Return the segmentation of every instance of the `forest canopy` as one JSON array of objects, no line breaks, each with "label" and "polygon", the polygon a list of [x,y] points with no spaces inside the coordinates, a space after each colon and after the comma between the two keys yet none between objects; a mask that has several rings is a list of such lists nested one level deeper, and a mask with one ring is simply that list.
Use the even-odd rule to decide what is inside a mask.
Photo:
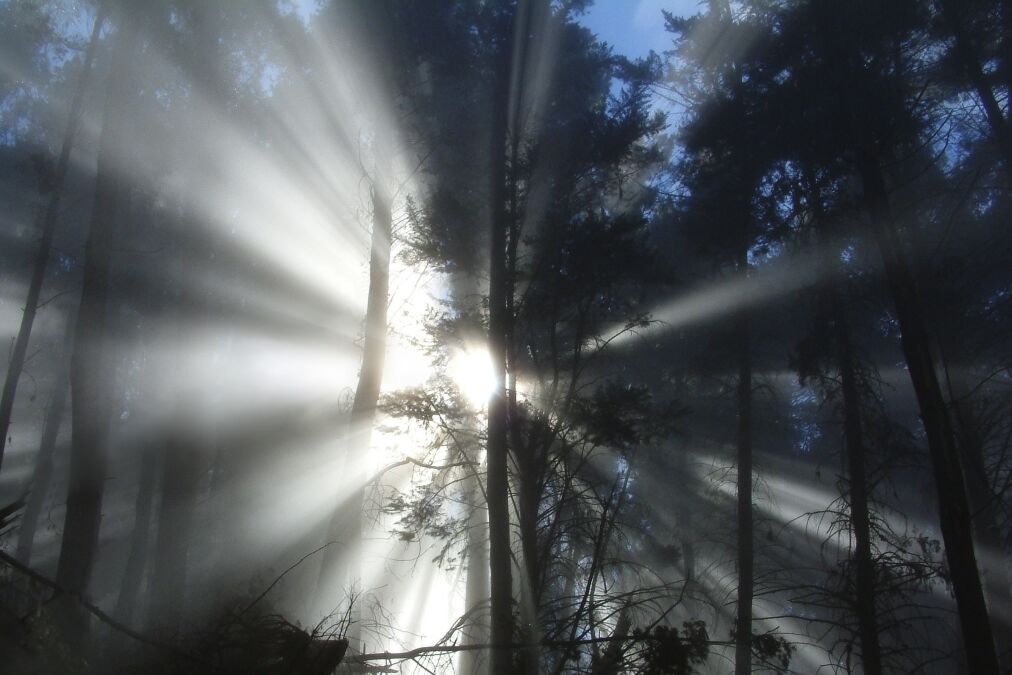
[{"label": "forest canopy", "polygon": [[1012,673],[1012,4],[995,0],[670,0],[150,0],[0,0],[0,335],[6,345],[0,406],[0,660],[6,673],[458,673],[462,675],[765,673]]}]

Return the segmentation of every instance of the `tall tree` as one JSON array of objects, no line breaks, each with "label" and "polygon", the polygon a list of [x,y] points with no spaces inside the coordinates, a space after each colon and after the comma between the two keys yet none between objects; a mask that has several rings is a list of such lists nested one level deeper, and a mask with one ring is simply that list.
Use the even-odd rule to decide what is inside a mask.
[{"label": "tall tree", "polygon": [[62,361],[46,411],[31,481],[29,498],[20,525],[16,553],[17,558],[26,564],[30,564],[38,523],[53,476],[55,451],[59,434],[63,424],[69,387],[68,376],[71,349],[73,344],[73,319],[69,320],[63,348]]},{"label": "tall tree", "polygon": [[[836,364],[839,375],[842,398],[844,437],[849,495],[850,518],[855,544],[853,554],[855,573],[854,595],[863,668],[868,675],[881,675],[883,670],[878,621],[875,604],[876,594],[876,572],[873,558],[869,477],[858,372],[846,310],[834,274],[830,273],[830,278],[823,282],[824,296],[832,325]],[[824,226],[825,216],[821,195],[815,185],[813,189],[812,201],[815,220]],[[827,269],[832,270],[831,244],[824,241]]]},{"label": "tall tree", "polygon": [[[187,269],[199,264],[208,249],[215,254],[214,227],[197,201],[205,188],[215,184],[215,158],[206,150],[213,143],[211,120],[223,97],[225,79],[222,65],[223,9],[198,3],[185,3],[178,8],[184,30],[177,38],[185,50],[181,68],[190,86],[190,95],[182,114],[184,122],[178,128],[179,146],[184,149],[180,162],[184,191],[179,197],[167,262],[178,288],[170,288],[160,309],[174,334],[176,348],[182,351],[190,325],[211,320],[211,302],[207,295],[195,297],[183,287]],[[173,420],[160,447],[162,476],[153,561],[149,626],[173,635],[179,631],[185,613],[188,583],[192,578],[194,565],[190,553],[198,516],[199,490],[211,456],[208,395],[191,389],[201,373],[195,373],[169,390],[164,403],[172,412]],[[143,571],[142,557],[133,558]],[[169,21],[168,14],[159,20]]]},{"label": "tall tree", "polygon": [[[490,549],[489,555],[490,577],[491,644],[490,675],[508,675],[512,670],[513,651],[508,646],[514,641],[513,602],[508,466],[508,449],[507,334],[511,318],[507,314],[507,283],[506,252],[508,221],[506,207],[507,139],[510,105],[510,69],[514,40],[508,39],[499,45],[494,72],[495,84],[490,138],[488,149],[490,195],[489,284],[489,326],[488,349],[493,368],[495,386],[487,408],[486,489],[488,509]],[[505,23],[512,27],[512,13],[508,13]]]},{"label": "tall tree", "polygon": [[[397,105],[408,84],[404,82],[403,63],[405,49],[393,46],[402,44],[405,17],[393,3],[379,2],[353,9],[343,19],[354,27],[348,34],[356,33],[366,44],[386,46],[374,53],[368,79],[371,86],[367,114],[372,124],[371,226],[369,256],[369,277],[361,365],[351,409],[345,446],[342,450],[345,468],[359,467],[351,476],[353,484],[351,496],[339,504],[330,521],[327,540],[340,544],[327,549],[321,566],[317,593],[324,597],[336,587],[352,588],[360,578],[362,558],[362,526],[365,501],[366,477],[361,469],[370,449],[383,377],[387,345],[391,255],[393,240],[393,197],[397,190],[393,174],[398,144]],[[360,622],[348,630],[353,648],[359,646]]]},{"label": "tall tree", "polygon": [[[392,235],[391,194],[387,185],[388,177],[377,170],[373,178],[372,195],[372,226],[369,269],[369,282],[361,367],[352,405],[346,444],[343,450],[345,467],[354,467],[361,463],[369,448],[382,381],[387,335],[387,313]],[[354,584],[358,578],[361,542],[362,512],[364,501],[365,475],[356,480],[351,498],[341,503],[332,517],[327,536],[328,541],[336,541],[341,546],[328,549],[320,570],[319,590],[333,589],[335,584]],[[379,153],[390,151],[380,144],[376,149],[377,162],[389,166],[387,158],[381,158]]]},{"label": "tall tree", "polygon": [[[805,81],[805,68],[795,67],[795,82],[804,83],[809,101],[835,99],[837,90],[853,92],[834,110],[823,117],[822,143],[834,144],[836,154],[851,158],[854,173],[861,182],[863,203],[882,260],[887,288],[895,307],[903,351],[926,434],[938,496],[941,527],[970,667],[976,673],[998,673],[993,639],[976,560],[963,466],[959,457],[949,412],[940,387],[931,350],[931,338],[892,208],[884,163],[915,145],[920,127],[916,112],[911,109],[912,65],[903,55],[903,37],[916,33],[923,18],[915,5],[905,3],[875,10],[876,22],[863,15],[841,25],[840,17],[826,2],[812,2],[789,15],[786,44],[809,49],[810,62],[822,74]],[[802,54],[792,53],[793,63],[804,63]]]},{"label": "tall tree", "polygon": [[119,209],[125,187],[120,177],[124,168],[120,163],[127,142],[128,114],[133,83],[132,65],[140,36],[136,8],[120,5],[116,16],[118,23],[104,108],[93,204],[85,250],[82,296],[76,324],[71,370],[72,442],[67,513],[56,580],[64,589],[86,594],[97,550],[104,488],[113,373],[107,324],[111,248]]},{"label": "tall tree", "polygon": [[91,34],[71,101],[60,153],[48,185],[49,197],[41,218],[41,236],[36,253],[22,317],[11,355],[0,400],[0,467],[3,461],[18,383],[24,366],[29,342],[39,304],[40,295],[51,253],[53,240],[59,218],[62,197],[71,154],[79,126],[84,100],[101,31],[107,16],[108,3],[104,1],[99,3]]},{"label": "tall tree", "polygon": [[[729,3],[713,1],[706,14],[684,21],[668,15],[668,28],[680,36],[677,49],[687,62],[681,79],[693,82],[698,103],[682,132],[687,154],[681,165],[682,179],[689,191],[684,218],[702,251],[714,257],[718,266],[728,266],[743,280],[750,278],[750,255],[763,229],[756,216],[753,200],[764,170],[756,113],[756,97],[763,83],[748,54],[762,36],[762,26],[756,19],[735,17]],[[751,308],[742,307],[733,320],[736,383],[736,428],[735,437],[737,476],[737,610],[734,629],[736,675],[751,673],[754,583],[753,464],[753,346]]]},{"label": "tall tree", "polygon": [[[941,11],[946,27],[954,39],[953,49],[956,60],[979,100],[994,142],[997,146],[1005,164],[1006,173],[1012,176],[1012,131],[1009,124],[1008,113],[1003,113],[988,75],[973,36],[967,24],[967,20],[971,12],[966,9],[978,9],[974,5],[983,4],[986,18],[977,20],[981,23],[992,21],[997,25],[1009,22],[1010,11],[1006,5],[1002,5],[1001,15],[996,22],[989,3],[967,3],[954,0],[940,0]],[[1008,60],[1008,34],[998,42],[1004,42],[1006,53],[997,55],[1007,72],[1010,67]],[[1007,98],[1009,80],[1005,80]]]},{"label": "tall tree", "polygon": [[154,452],[144,449],[140,462],[140,473],[134,505],[134,521],[130,538],[129,551],[114,611],[115,618],[127,625],[131,625],[136,614],[136,610],[143,587],[145,572],[148,566],[152,521],[152,515],[158,483],[159,456]]}]

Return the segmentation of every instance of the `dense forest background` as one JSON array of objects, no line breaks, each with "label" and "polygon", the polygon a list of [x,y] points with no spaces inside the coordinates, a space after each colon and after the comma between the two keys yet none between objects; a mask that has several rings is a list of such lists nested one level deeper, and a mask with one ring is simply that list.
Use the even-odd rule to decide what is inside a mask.
[{"label": "dense forest background", "polygon": [[711,0],[643,13],[659,3],[608,3],[664,35],[662,51],[610,45],[596,35],[590,0],[157,0],[0,0],[0,329],[5,347],[0,440],[0,669],[12,673],[654,673],[1012,673],[1012,119],[1012,4],[995,0]]}]

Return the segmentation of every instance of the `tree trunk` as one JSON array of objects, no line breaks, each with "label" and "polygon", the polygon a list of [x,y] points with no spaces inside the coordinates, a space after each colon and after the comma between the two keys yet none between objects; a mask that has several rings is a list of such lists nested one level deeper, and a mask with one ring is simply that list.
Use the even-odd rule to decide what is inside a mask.
[{"label": "tree trunk", "polygon": [[850,513],[855,542],[853,561],[856,575],[855,598],[863,667],[866,675],[879,675],[883,674],[875,602],[875,569],[872,557],[868,490],[859,393],[849,332],[840,299],[834,289],[830,293],[834,316],[833,320],[839,370],[841,378],[844,415],[844,429],[849,487]]},{"label": "tree trunk", "polygon": [[[486,644],[489,638],[488,615],[488,606],[490,593],[489,570],[488,517],[477,474],[481,467],[476,463],[468,477],[464,480],[463,489],[470,494],[469,502],[471,510],[468,517],[467,550],[468,565],[465,592],[465,611],[474,613],[468,624],[468,628],[463,637],[463,644]],[[487,671],[488,654],[478,650],[462,652],[460,660],[460,674],[465,675],[481,675]],[[473,456],[470,460],[476,462],[477,458]]]},{"label": "tree trunk", "polygon": [[[735,675],[748,675],[751,671],[751,641],[752,607],[754,583],[752,489],[753,474],[752,431],[752,377],[750,325],[750,319],[747,309],[741,316],[738,331],[738,371],[737,402],[738,408],[737,431],[737,514],[738,572],[737,615],[735,627]],[[740,265],[743,271],[748,270],[747,253],[742,258]]]},{"label": "tree trunk", "polygon": [[914,283],[894,230],[884,179],[876,156],[866,152],[861,159],[859,169],[864,191],[865,206],[871,217],[884,268],[888,288],[894,304],[901,333],[901,342],[926,434],[938,496],[941,528],[951,580],[959,615],[970,671],[976,675],[990,675],[999,673],[994,641],[973,545],[972,522],[963,471],[948,411],[934,367],[927,330]]},{"label": "tree trunk", "polygon": [[[523,655],[525,672],[540,672],[540,652],[539,645],[542,637],[538,620],[541,592],[541,567],[537,536],[538,514],[540,499],[539,482],[536,472],[534,452],[531,448],[517,450],[515,454],[519,466],[517,504],[522,554],[521,615],[525,644]],[[534,439],[528,439],[528,445],[534,445]],[[513,412],[516,408],[511,404],[508,409]]]},{"label": "tree trunk", "polygon": [[530,55],[539,53],[537,43],[543,39],[542,32],[548,21],[550,6],[545,0],[525,0],[517,4],[516,29],[520,38],[515,54],[513,92],[509,102],[507,134],[509,146],[507,185],[509,206],[506,220],[504,274],[506,384],[506,416],[517,469],[515,477],[517,485],[516,505],[522,553],[520,614],[525,645],[523,652],[523,670],[537,673],[540,669],[540,642],[542,637],[538,618],[541,592],[541,568],[537,534],[538,516],[541,499],[541,467],[537,437],[523,438],[517,401],[517,353],[515,337],[515,307],[516,271],[522,214],[518,165],[524,122],[528,115],[520,109],[525,97]]},{"label": "tree trunk", "polygon": [[68,381],[69,355],[73,338],[72,327],[68,327],[66,342],[63,358],[66,364],[61,367],[44,420],[43,430],[32,478],[30,495],[23,515],[18,534],[16,557],[26,565],[30,565],[34,541],[39,519],[52,477],[55,448],[64,416],[69,385]]},{"label": "tree trunk", "polygon": [[[465,612],[472,612],[462,633],[462,643],[466,645],[488,644],[490,638],[489,623],[489,601],[490,595],[488,521],[486,495],[481,479],[483,474],[479,430],[480,421],[477,414],[466,418],[463,438],[468,439],[462,449],[462,459],[468,463],[461,484],[462,497],[469,508],[467,526],[465,600]],[[463,316],[473,319],[475,324],[464,334],[473,333],[470,339],[477,339],[480,334],[480,294],[477,281],[472,273],[463,272],[453,276],[452,299],[454,305],[460,308]],[[487,673],[489,656],[487,651],[474,649],[461,652],[458,671],[463,675],[483,675]]]},{"label": "tree trunk", "polygon": [[117,176],[124,168],[115,164],[126,144],[125,133],[129,91],[132,83],[133,58],[139,35],[135,8],[121,4],[121,22],[113,54],[100,141],[94,199],[85,250],[82,296],[77,321],[71,370],[72,441],[67,512],[56,582],[71,592],[86,594],[97,549],[105,478],[106,456],[114,368],[107,339],[110,250],[122,188]]},{"label": "tree trunk", "polygon": [[[677,498],[675,509],[675,516],[679,534],[679,542],[682,554],[682,565],[685,575],[685,583],[687,587],[696,581],[696,560],[693,537],[695,533],[693,529],[693,511],[690,507],[688,494],[688,490],[684,490]],[[688,454],[686,450],[680,448],[674,456],[675,468],[675,474],[681,484],[686,486],[691,485],[691,476],[688,463]],[[685,393],[681,391],[676,395],[675,400],[682,401],[686,400]]]},{"label": "tree trunk", "polygon": [[[843,405],[846,470],[848,474],[848,500],[855,545],[852,561],[855,571],[855,590],[854,605],[857,618],[863,668],[866,675],[881,675],[883,670],[875,601],[875,569],[871,546],[870,495],[863,430],[861,402],[856,363],[845,309],[839,289],[833,278],[824,281],[821,297],[831,312],[837,367],[840,374]],[[806,172],[806,180],[813,190],[812,199],[817,224],[821,227],[825,225],[826,219],[817,182],[812,172]],[[836,264],[831,253],[830,241],[823,240],[823,269],[832,270]]]},{"label": "tree trunk", "polygon": [[[200,585],[195,582],[190,556],[195,540],[195,526],[202,478],[212,457],[209,407],[211,403],[197,382],[208,373],[203,367],[179,377],[177,386],[169,388],[166,405],[175,417],[165,431],[167,438],[161,449],[162,487],[158,512],[148,625],[169,635],[176,634],[187,611],[186,592]],[[170,254],[170,268],[177,284],[183,285],[189,272],[219,248],[213,238],[213,227],[200,216],[192,198],[215,184],[214,160],[208,150],[213,144],[213,131],[206,123],[207,112],[201,110],[201,104],[217,106],[220,98],[228,96],[220,88],[221,35],[220,14],[212,4],[196,3],[191,7],[194,30],[192,51],[184,61],[186,76],[192,87],[186,122],[180,130],[179,142],[185,149],[182,168],[186,178],[184,192],[180,195],[181,217],[177,220]],[[187,298],[184,290],[173,289],[164,308],[167,321],[179,349],[185,349],[188,325],[204,323],[211,319],[207,297]]]},{"label": "tree trunk", "polygon": [[974,528],[978,552],[980,552],[983,581],[994,625],[995,641],[999,651],[998,657],[1004,672],[1012,672],[1012,618],[1009,613],[1012,607],[1005,565],[1006,556],[995,506],[996,499],[987,476],[984,457],[984,443],[971,404],[966,399],[973,386],[965,381],[961,374],[949,380],[951,407],[955,417],[959,449],[964,463],[970,509],[973,514]]},{"label": "tree trunk", "polygon": [[512,670],[512,650],[506,647],[513,640],[512,584],[508,472],[507,363],[507,336],[510,319],[507,314],[506,244],[507,216],[505,207],[506,187],[506,146],[509,100],[510,48],[505,46],[500,54],[496,77],[490,152],[490,200],[491,226],[489,272],[489,331],[488,348],[496,385],[488,404],[487,471],[487,493],[490,543],[491,609],[491,675],[508,675]]},{"label": "tree trunk", "polygon": [[[324,604],[332,600],[334,591],[345,585],[352,586],[359,581],[361,554],[361,531],[365,477],[361,471],[347,472],[348,468],[359,468],[369,449],[383,375],[387,332],[387,314],[392,230],[391,199],[387,169],[389,165],[388,149],[385,144],[377,144],[376,171],[372,191],[373,223],[370,258],[370,277],[367,302],[362,365],[352,407],[348,442],[345,449],[345,480],[353,482],[353,493],[346,502],[337,506],[329,527],[327,541],[336,541],[339,545],[328,547],[325,552],[317,585],[317,595]],[[351,628],[348,637],[352,649],[360,648],[355,622]]]},{"label": "tree trunk", "polygon": [[141,460],[139,485],[134,508],[134,521],[128,558],[114,612],[116,619],[122,623],[129,626],[133,620],[147,562],[150,534],[151,516],[157,479],[158,467],[157,456],[146,450]]},{"label": "tree trunk", "polygon": [[[162,462],[163,472],[161,498],[158,512],[151,598],[148,626],[173,636],[179,631],[186,607],[187,575],[189,564],[189,541],[194,529],[193,525],[196,513],[196,493],[202,471],[203,457],[200,443],[194,434],[184,432],[177,428],[171,432],[164,449]],[[183,418],[176,422],[177,426],[193,423],[191,419]]]},{"label": "tree trunk", "polygon": [[942,0],[943,12],[948,27],[954,38],[957,58],[976,92],[982,106],[994,140],[998,147],[1006,166],[1006,170],[1012,179],[1012,133],[985,75],[975,48],[964,26],[958,0]]},{"label": "tree trunk", "polygon": [[92,68],[96,48],[107,13],[107,4],[100,1],[78,82],[72,100],[60,154],[53,176],[53,182],[49,187],[50,195],[42,220],[42,234],[34,263],[23,315],[13,349],[0,400],[0,467],[2,465],[18,382],[22,372],[52,245],[70,155],[81,117],[83,99]]}]

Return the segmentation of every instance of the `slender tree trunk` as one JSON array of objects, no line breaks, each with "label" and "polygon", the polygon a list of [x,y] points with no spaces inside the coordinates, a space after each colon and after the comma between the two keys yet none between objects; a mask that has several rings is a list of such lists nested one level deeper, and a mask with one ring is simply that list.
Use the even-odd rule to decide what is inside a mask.
[{"label": "slender tree trunk", "polygon": [[974,549],[971,516],[964,475],[947,406],[942,394],[930,349],[930,341],[914,283],[892,224],[892,218],[883,175],[874,155],[865,153],[859,166],[864,192],[865,205],[871,217],[884,268],[888,288],[893,300],[901,333],[901,342],[926,434],[938,496],[941,529],[970,670],[974,675],[991,675],[999,672],[995,646]]},{"label": "slender tree trunk", "polygon": [[125,625],[130,625],[136,612],[137,601],[141,591],[148,554],[152,511],[157,479],[158,467],[157,455],[146,450],[141,460],[139,488],[134,503],[134,521],[128,558],[114,612],[114,616]]},{"label": "slender tree trunk", "polygon": [[538,52],[537,42],[542,39],[541,32],[548,22],[549,4],[543,0],[523,0],[517,4],[516,23],[519,39],[515,44],[513,70],[515,74],[507,121],[509,147],[507,182],[509,207],[506,222],[506,249],[504,263],[505,341],[508,436],[512,439],[514,458],[518,468],[515,478],[517,485],[517,515],[522,553],[520,614],[525,644],[523,652],[523,667],[526,672],[537,672],[540,668],[540,642],[542,638],[538,617],[541,591],[541,572],[537,530],[541,493],[538,445],[536,438],[523,439],[517,400],[517,358],[515,338],[515,307],[516,269],[523,209],[519,195],[520,181],[518,166],[525,113],[522,109],[526,88],[530,54]]},{"label": "slender tree trunk", "polygon": [[[845,455],[848,477],[848,499],[855,544],[852,561],[855,571],[855,604],[863,667],[866,675],[881,675],[883,671],[878,622],[875,606],[876,581],[871,542],[870,493],[866,463],[867,452],[865,446],[857,368],[843,299],[836,283],[831,277],[823,285],[822,299],[830,309],[836,352],[837,367],[840,374],[843,404]],[[806,180],[813,190],[812,200],[818,225],[824,225],[826,220],[822,205],[822,198],[814,175],[806,171]],[[830,271],[835,265],[828,240],[823,241],[823,266]]]},{"label": "slender tree trunk", "polygon": [[[166,438],[151,458],[144,457],[142,481],[148,480],[147,472],[158,466],[162,473],[160,496],[155,513],[156,526],[146,627],[167,635],[176,635],[188,610],[187,595],[195,587],[191,551],[194,546],[201,482],[209,464],[208,419],[204,408],[209,405],[202,391],[196,390],[187,391],[171,390],[165,398],[165,409],[171,410],[174,417],[163,429]],[[140,583],[146,561],[149,524],[146,520],[135,525],[134,546],[144,548],[132,549],[130,561],[138,565],[136,580],[124,581],[124,586]],[[182,311],[177,297],[169,311],[178,346],[183,344]],[[137,495],[137,518],[141,517],[142,499],[147,501],[142,505],[151,512],[156,480],[150,479],[148,495]],[[184,269],[185,259],[176,269]],[[200,377],[194,372],[190,377]]]},{"label": "slender tree trunk", "polygon": [[[518,239],[518,206],[516,164],[521,133],[519,108],[523,97],[526,57],[536,15],[547,11],[547,5],[533,0],[520,0],[511,19],[512,39],[502,47],[498,59],[493,103],[490,157],[491,228],[489,270],[489,352],[497,385],[488,405],[487,488],[489,512],[491,592],[491,640],[494,646],[512,643],[514,633],[508,460],[511,424],[516,425],[516,377],[512,339],[514,325],[513,297]],[[525,466],[519,477],[520,495],[521,545],[524,551],[524,602],[521,607],[529,636],[524,653],[525,669],[536,670],[539,662],[536,596],[537,559],[536,532],[537,493],[530,474],[532,458],[518,455],[518,461]],[[492,650],[491,675],[505,675],[513,670],[513,650],[500,647]],[[507,213],[507,199],[511,207]]]},{"label": "slender tree trunk", "polygon": [[0,466],[3,460],[18,382],[22,372],[52,245],[70,156],[81,115],[84,95],[90,76],[99,36],[107,14],[106,2],[100,2],[78,81],[72,99],[60,154],[49,189],[50,195],[41,223],[42,234],[34,263],[23,315],[0,397]]},{"label": "slender tree trunk", "polygon": [[[189,374],[169,390],[168,405],[175,418],[166,429],[167,441],[161,449],[162,485],[158,512],[148,625],[170,635],[177,633],[188,610],[187,591],[197,586],[191,559],[202,479],[212,456],[208,397],[195,381],[208,375],[200,370]],[[186,122],[178,138],[185,149],[182,169],[186,175],[185,189],[179,198],[182,214],[176,222],[170,267],[177,283],[182,284],[191,270],[216,249],[212,236],[213,227],[199,216],[192,197],[214,186],[214,160],[209,151],[213,131],[206,123],[201,105],[215,105],[224,94],[221,89],[220,59],[221,16],[217,8],[208,3],[195,3],[192,8],[194,31],[192,51],[183,62],[192,88]],[[202,296],[194,300],[185,297],[185,291],[174,289],[165,308],[165,313],[179,349],[185,349],[187,325],[210,320],[207,297]]]},{"label": "slender tree trunk", "polygon": [[[688,491],[686,490],[679,495],[676,502],[676,520],[680,534],[680,544],[682,555],[682,565],[685,575],[686,587],[696,581],[695,558],[693,521],[692,517],[693,513],[688,502]],[[687,451],[681,450],[676,453],[674,460],[676,464],[676,474],[682,485],[691,485],[691,475],[689,469]],[[675,400],[686,400],[684,395],[676,396]]]},{"label": "slender tree trunk", "polygon": [[505,46],[499,56],[490,150],[490,205],[491,221],[489,283],[489,350],[496,386],[488,404],[487,471],[487,492],[490,544],[491,608],[491,675],[508,675],[512,670],[512,650],[505,647],[513,640],[512,584],[509,500],[508,458],[507,337],[510,319],[507,314],[506,244],[507,216],[505,206],[506,188],[506,159],[505,154],[509,105],[510,48]]},{"label": "slender tree trunk", "polygon": [[[168,635],[176,635],[187,612],[187,592],[192,586],[191,546],[193,542],[201,481],[207,465],[207,423],[202,410],[183,402],[184,394],[176,391],[171,405],[176,417],[166,431],[168,437],[160,450],[160,461],[145,460],[146,465],[160,464],[162,472],[161,491],[156,518],[155,551],[153,561],[151,590],[147,621],[148,627]],[[146,548],[137,560],[140,567],[137,573],[143,575]],[[187,394],[194,401],[206,403],[199,391]],[[151,509],[151,495],[147,495],[146,508]],[[143,529],[146,542],[148,524],[144,522]],[[177,310],[176,321],[180,318]]]},{"label": "slender tree trunk", "polygon": [[64,362],[57,377],[44,421],[41,439],[31,484],[31,490],[19,529],[16,553],[16,557],[26,565],[30,564],[34,540],[43,506],[52,478],[55,447],[63,421],[69,387],[68,376],[70,351],[73,343],[72,319],[70,319],[65,340],[64,352],[62,358]]},{"label": "slender tree trunk", "polygon": [[[389,151],[385,144],[377,144],[377,166],[372,195],[373,219],[370,260],[370,279],[368,292],[362,364],[351,412],[349,440],[345,450],[345,479],[353,483],[353,492],[350,499],[337,507],[330,524],[327,540],[340,544],[327,549],[322,562],[317,594],[322,602],[330,602],[334,589],[346,584],[350,586],[359,582],[361,555],[361,534],[365,476],[357,469],[369,449],[382,381],[386,346],[392,223],[388,173],[389,159],[385,154]],[[347,635],[353,649],[359,647],[356,633]],[[356,472],[350,474],[346,468],[356,468]]]},{"label": "slender tree trunk", "polygon": [[956,424],[959,449],[964,463],[970,507],[973,517],[977,548],[981,555],[981,564],[986,595],[989,600],[996,645],[999,650],[998,658],[1004,672],[1012,672],[1012,617],[1009,613],[1012,609],[1012,604],[1005,564],[1006,556],[995,506],[995,497],[987,476],[984,458],[984,441],[981,437],[979,427],[966,392],[972,391],[972,385],[963,381],[964,377],[958,374],[949,381],[951,405]]},{"label": "slender tree trunk", "polygon": [[[540,594],[540,571],[537,532],[537,524],[540,495],[536,488],[537,478],[530,470],[534,458],[528,457],[519,463],[529,470],[521,472],[517,509],[523,555],[525,581],[532,604],[536,605]],[[534,454],[528,450],[527,453]]]},{"label": "slender tree trunk", "polygon": [[71,370],[72,441],[67,512],[56,582],[71,592],[86,594],[97,549],[106,469],[106,449],[111,409],[111,393],[114,369],[107,340],[110,248],[122,191],[114,164],[126,145],[125,132],[133,58],[139,35],[135,8],[121,5],[121,22],[113,54],[101,134],[94,199],[85,250],[82,296],[77,322]]},{"label": "slender tree trunk", "polygon": [[[1006,166],[1006,170],[1012,178],[1012,132],[1009,127],[1008,121],[1003,114],[984,72],[975,48],[964,25],[959,0],[942,0],[943,12],[947,25],[955,40],[956,54],[961,66],[969,79],[981,103],[994,140],[998,147]],[[1006,34],[1005,41],[1009,39]]]},{"label": "slender tree trunk", "polygon": [[[179,631],[186,607],[187,575],[189,564],[189,545],[196,513],[196,492],[202,471],[203,455],[200,442],[190,433],[177,429],[173,431],[164,448],[162,463],[163,469],[161,496],[158,513],[150,610],[148,620],[148,626],[172,636]],[[187,425],[192,422],[185,418],[177,421],[177,425]]]},{"label": "slender tree trunk", "polygon": [[844,415],[844,428],[849,486],[850,513],[855,542],[853,558],[856,575],[855,599],[863,666],[866,675],[881,675],[883,672],[875,606],[875,569],[872,557],[868,485],[860,406],[861,406],[850,336],[841,302],[834,290],[830,294],[834,315],[833,319],[839,372],[841,377]]},{"label": "slender tree trunk", "polygon": [[[538,619],[541,594],[541,559],[539,553],[537,530],[540,499],[539,483],[533,448],[529,447],[517,451],[515,456],[525,455],[524,459],[518,459],[518,464],[522,467],[518,473],[517,509],[523,559],[521,593],[521,617],[523,624],[525,643],[523,655],[525,672],[538,672],[540,668],[540,650],[539,646],[542,636]],[[528,438],[527,446],[533,446],[536,441]],[[513,411],[515,407],[511,405],[509,409]],[[520,442],[514,445],[519,448]]]},{"label": "slender tree trunk", "polygon": [[[864,206],[869,215],[883,264],[887,288],[894,304],[901,335],[901,344],[924,426],[938,495],[941,530],[970,670],[975,675],[991,675],[999,672],[995,646],[973,545],[972,524],[963,472],[947,407],[941,391],[930,348],[931,343],[915,285],[895,230],[885,180],[880,164],[881,150],[860,119],[861,111],[847,109],[858,173],[862,183]],[[832,23],[831,3],[821,2],[819,6],[819,29],[836,64],[832,74],[841,86],[861,90],[864,68],[850,46],[841,43]]]},{"label": "slender tree trunk", "polygon": [[[488,644],[490,638],[489,623],[489,600],[490,596],[488,520],[486,495],[481,478],[483,474],[479,430],[480,418],[476,415],[466,417],[463,437],[474,442],[467,442],[462,449],[462,459],[468,462],[461,485],[463,497],[470,510],[468,514],[466,551],[467,565],[465,588],[465,612],[472,612],[462,636],[462,643],[468,645]],[[461,308],[464,317],[480,317],[480,295],[475,277],[467,272],[454,275],[452,289],[454,305]],[[487,651],[475,649],[461,652],[458,672],[464,675],[483,675],[487,672],[489,655]],[[475,319],[476,325],[471,328],[475,340],[480,333],[480,323]]]},{"label": "slender tree trunk", "polygon": [[[685,489],[678,496],[675,502],[675,519],[679,534],[679,543],[682,555],[682,566],[685,576],[685,588],[692,586],[696,580],[696,559],[694,543],[695,530],[693,526],[693,508],[689,501],[690,490]],[[672,459],[675,480],[681,485],[690,486],[693,481],[689,465],[689,455],[687,449],[681,448],[676,451]],[[674,387],[671,398],[676,401],[688,401],[685,370],[680,370],[673,374],[672,380]]]},{"label": "slender tree trunk", "polygon": [[[737,463],[738,579],[736,631],[735,640],[735,675],[748,675],[751,671],[751,641],[752,607],[754,583],[752,488],[753,476],[752,431],[752,376],[750,319],[747,310],[741,316],[738,331],[738,371],[737,402],[738,408],[737,431]],[[748,270],[747,253],[740,263],[742,270]]]},{"label": "slender tree trunk", "polygon": [[[470,494],[469,502],[471,511],[468,516],[467,553],[468,564],[465,591],[465,611],[475,611],[474,615],[469,621],[469,626],[464,636],[464,644],[484,644],[488,642],[489,632],[487,616],[490,593],[489,576],[489,552],[487,511],[477,475],[480,467],[476,465],[464,481],[463,489]],[[460,662],[460,674],[465,675],[481,675],[486,672],[488,654],[477,650],[462,652]],[[477,457],[471,457],[470,461],[476,461]]]}]

